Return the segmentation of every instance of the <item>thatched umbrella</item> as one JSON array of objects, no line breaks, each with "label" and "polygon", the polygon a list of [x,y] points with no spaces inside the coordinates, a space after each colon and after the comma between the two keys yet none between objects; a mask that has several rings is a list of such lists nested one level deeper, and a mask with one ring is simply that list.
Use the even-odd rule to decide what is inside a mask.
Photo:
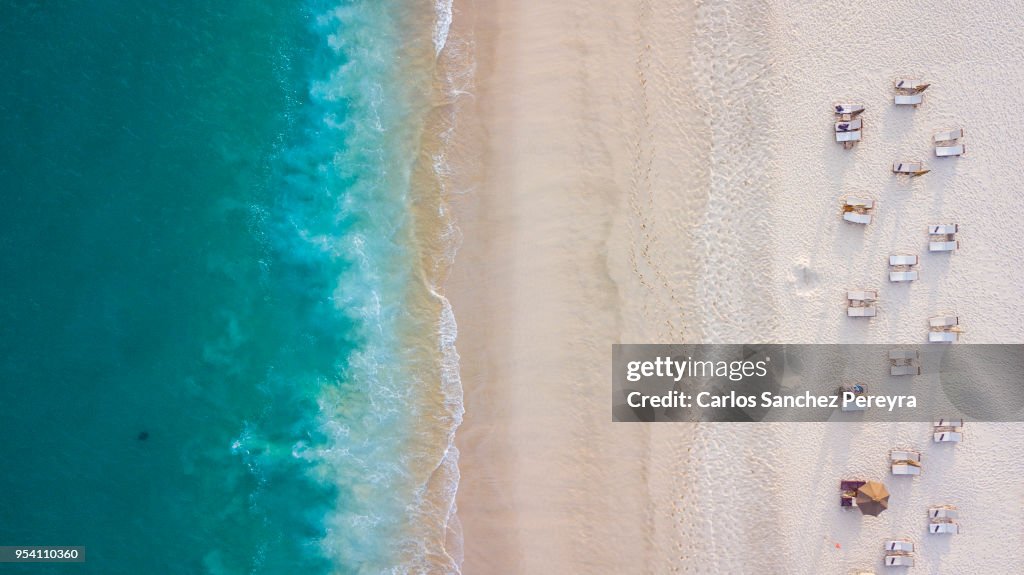
[{"label": "thatched umbrella", "polygon": [[889,493],[883,483],[872,481],[868,481],[857,490],[856,497],[856,504],[863,514],[877,516],[888,507]]}]

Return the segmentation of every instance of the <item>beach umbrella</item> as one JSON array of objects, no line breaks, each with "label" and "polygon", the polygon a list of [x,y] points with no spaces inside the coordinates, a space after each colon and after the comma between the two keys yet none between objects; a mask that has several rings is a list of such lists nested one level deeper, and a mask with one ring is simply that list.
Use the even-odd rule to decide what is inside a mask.
[{"label": "beach umbrella", "polygon": [[888,507],[889,493],[883,483],[872,481],[868,481],[857,490],[856,497],[856,504],[863,514],[877,516]]}]

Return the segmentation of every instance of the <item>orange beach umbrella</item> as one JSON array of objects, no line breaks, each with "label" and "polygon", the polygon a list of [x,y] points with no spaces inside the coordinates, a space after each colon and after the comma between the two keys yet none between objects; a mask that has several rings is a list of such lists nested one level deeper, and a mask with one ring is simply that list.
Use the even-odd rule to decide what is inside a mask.
[{"label": "orange beach umbrella", "polygon": [[883,483],[872,481],[868,481],[857,490],[856,497],[856,504],[863,514],[868,515],[877,516],[888,507],[889,493]]}]

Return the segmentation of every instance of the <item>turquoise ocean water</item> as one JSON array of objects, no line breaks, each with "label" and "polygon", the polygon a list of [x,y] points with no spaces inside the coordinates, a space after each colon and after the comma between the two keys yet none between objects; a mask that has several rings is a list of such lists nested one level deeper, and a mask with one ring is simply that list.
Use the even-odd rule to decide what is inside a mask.
[{"label": "turquoise ocean water", "polygon": [[[420,299],[409,182],[429,73],[411,75],[402,63],[434,52],[435,33],[433,7],[410,7],[393,0],[265,0],[148,2],[0,1],[0,196],[0,545],[85,545],[89,559],[84,565],[0,566],[0,572],[138,574],[373,573],[455,569],[440,540],[453,478],[437,488],[436,469],[452,470],[447,427],[437,438],[416,428],[457,424],[457,396],[423,403],[418,386],[436,386],[431,369],[415,371],[407,335],[435,320],[418,320],[409,300]],[[437,333],[425,333],[424,349],[438,350]]]}]

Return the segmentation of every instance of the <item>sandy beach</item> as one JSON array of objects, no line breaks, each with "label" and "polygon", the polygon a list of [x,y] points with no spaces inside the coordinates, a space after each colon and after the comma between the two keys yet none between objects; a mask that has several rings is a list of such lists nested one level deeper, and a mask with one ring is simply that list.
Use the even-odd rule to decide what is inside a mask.
[{"label": "sandy beach", "polygon": [[[954,6],[934,1],[849,3],[640,1],[621,2],[480,0],[455,3],[454,36],[473,39],[475,74],[471,111],[479,128],[464,147],[482,160],[478,183],[451,199],[462,240],[445,292],[455,311],[466,413],[456,436],[461,477],[457,498],[465,573],[843,573],[858,568],[882,573],[882,541],[907,536],[918,544],[916,573],[1008,573],[1023,571],[1024,444],[1014,438],[1024,425],[969,422],[962,445],[932,445],[929,424],[613,424],[609,410],[612,343],[922,343],[928,316],[955,312],[966,330],[960,343],[1024,343],[1020,191],[1021,161],[1009,117],[1024,86],[1019,30],[1024,11],[991,0]],[[837,482],[849,476],[884,481],[892,494],[892,507],[878,518],[839,510]],[[865,104],[863,142],[847,151],[833,140],[831,107],[840,101]],[[887,450],[898,445],[923,451],[928,465],[919,478],[894,478],[887,472]],[[926,507],[946,503],[960,507],[964,533],[949,537],[926,535]],[[962,248],[954,254],[928,254],[926,225],[959,222]],[[921,278],[908,286],[888,283],[886,259],[890,253],[919,253]],[[879,289],[879,316],[869,320],[844,316],[845,289]],[[842,222],[838,201],[847,194],[877,199],[876,219],[865,227]],[[947,159],[932,156],[931,133],[963,125],[967,156]],[[931,83],[919,108],[894,107],[892,81],[908,75]],[[924,160],[932,172],[914,180],[889,172],[893,160]]]}]

